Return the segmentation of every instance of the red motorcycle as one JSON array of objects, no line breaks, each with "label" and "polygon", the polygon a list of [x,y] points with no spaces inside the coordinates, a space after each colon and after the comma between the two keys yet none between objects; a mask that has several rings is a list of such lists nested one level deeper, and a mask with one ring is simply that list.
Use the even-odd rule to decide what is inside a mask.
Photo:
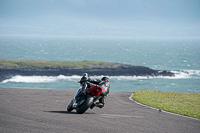
[{"label": "red motorcycle", "polygon": [[91,84],[89,85],[93,85],[89,88],[88,87],[88,81],[84,81],[86,82],[83,82],[81,87],[79,88],[74,97],[71,101],[72,102],[68,105],[67,110],[69,112],[71,112],[74,108],[78,114],[82,114],[83,113],[89,108],[95,107],[94,106],[96,101],[100,99],[102,96],[101,97],[102,92],[105,92],[105,89],[97,85],[89,83]]}]

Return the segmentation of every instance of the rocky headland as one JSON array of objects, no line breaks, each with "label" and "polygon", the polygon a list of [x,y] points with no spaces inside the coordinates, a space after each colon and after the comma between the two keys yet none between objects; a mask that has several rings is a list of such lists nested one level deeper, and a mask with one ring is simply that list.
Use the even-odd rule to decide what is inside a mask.
[{"label": "rocky headland", "polygon": [[[171,72],[166,70],[154,70],[150,68],[142,66],[134,66],[126,64],[116,63],[100,62],[84,61],[73,64],[73,63],[66,65],[56,63],[49,65],[48,63],[52,61],[38,62],[37,60],[36,62],[32,61],[27,61],[32,63],[30,64],[23,60],[22,62],[21,62],[14,60],[0,60],[0,81],[10,78],[17,75],[26,76],[34,76],[32,75],[39,76],[54,76],[63,75],[67,76],[76,75],[81,75],[86,72],[91,76],[99,76],[103,75],[110,76],[150,76],[154,77],[159,76],[174,76],[174,73]],[[44,65],[38,65],[42,63]],[[9,61],[6,63],[4,62]]]}]

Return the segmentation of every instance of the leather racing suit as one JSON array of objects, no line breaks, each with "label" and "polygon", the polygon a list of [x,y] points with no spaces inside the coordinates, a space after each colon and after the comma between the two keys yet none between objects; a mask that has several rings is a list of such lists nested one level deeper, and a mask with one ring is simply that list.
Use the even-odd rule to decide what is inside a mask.
[{"label": "leather racing suit", "polygon": [[[94,85],[98,85],[103,88],[104,88],[105,92],[104,92],[100,94],[101,96],[100,100],[99,98],[99,103],[97,103],[93,105],[90,107],[91,109],[95,106],[99,107],[100,108],[104,107],[105,101],[104,101],[107,96],[109,92],[110,87],[109,80],[107,77],[103,77],[101,80],[95,79],[97,80],[91,80],[89,77],[87,80],[87,86],[89,89],[92,85],[96,84]],[[81,80],[85,78],[83,76],[83,78]],[[82,81],[79,82],[82,83]]]}]

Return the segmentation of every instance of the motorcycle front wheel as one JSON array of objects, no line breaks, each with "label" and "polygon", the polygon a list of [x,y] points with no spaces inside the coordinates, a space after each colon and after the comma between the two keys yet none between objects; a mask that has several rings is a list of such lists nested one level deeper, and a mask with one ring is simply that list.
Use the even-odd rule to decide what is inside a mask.
[{"label": "motorcycle front wheel", "polygon": [[68,105],[67,110],[69,112],[71,112],[73,110],[72,106],[72,102]]},{"label": "motorcycle front wheel", "polygon": [[88,96],[84,103],[82,105],[77,107],[76,110],[78,114],[83,114],[93,103],[94,98],[92,96]]}]

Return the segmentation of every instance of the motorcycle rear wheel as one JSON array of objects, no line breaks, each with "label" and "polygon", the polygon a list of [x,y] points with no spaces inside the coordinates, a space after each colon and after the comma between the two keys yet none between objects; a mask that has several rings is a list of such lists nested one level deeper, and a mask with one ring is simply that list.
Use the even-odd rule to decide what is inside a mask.
[{"label": "motorcycle rear wheel", "polygon": [[79,107],[76,108],[77,113],[79,114],[83,114],[93,103],[94,98],[92,96],[88,96],[84,103]]}]

